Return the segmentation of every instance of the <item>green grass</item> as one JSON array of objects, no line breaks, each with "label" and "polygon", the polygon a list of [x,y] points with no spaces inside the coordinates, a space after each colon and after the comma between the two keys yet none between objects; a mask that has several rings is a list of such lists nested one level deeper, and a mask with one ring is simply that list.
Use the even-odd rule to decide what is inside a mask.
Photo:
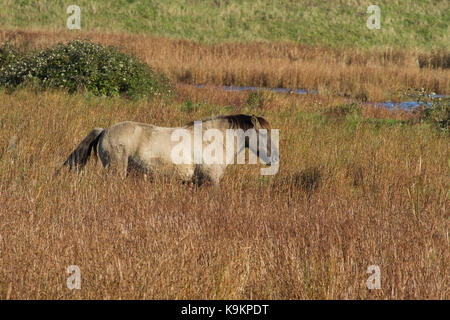
[{"label": "green grass", "polygon": [[[296,1],[238,0],[214,0],[203,1],[197,0],[183,1],[177,0],[168,2],[147,0],[92,1],[80,0],[75,3],[81,8],[81,30],[94,30],[154,34],[205,42],[264,40],[271,41],[298,41],[306,44],[317,45],[357,47],[389,46],[410,48],[417,47],[429,49],[437,47],[449,47],[450,42],[448,37],[450,16],[448,1],[444,0],[389,1],[385,0],[375,1],[381,9],[381,30],[368,30],[365,23],[369,16],[366,10],[374,1],[355,0],[329,1],[314,1],[300,0]],[[66,28],[66,8],[75,2],[71,0],[23,0],[19,1],[5,0],[0,6],[0,27],[5,28],[29,28],[62,29]]]}]

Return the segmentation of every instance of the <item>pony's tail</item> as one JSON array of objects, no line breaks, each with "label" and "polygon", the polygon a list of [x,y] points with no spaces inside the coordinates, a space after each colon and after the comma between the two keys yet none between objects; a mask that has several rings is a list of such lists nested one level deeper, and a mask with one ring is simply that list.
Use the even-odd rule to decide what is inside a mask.
[{"label": "pony's tail", "polygon": [[102,128],[94,128],[81,142],[73,152],[72,152],[62,166],[69,166],[70,171],[73,167],[77,170],[81,169],[85,166],[87,162],[90,157],[92,150],[96,158],[97,156],[97,147],[100,138],[105,129]]}]

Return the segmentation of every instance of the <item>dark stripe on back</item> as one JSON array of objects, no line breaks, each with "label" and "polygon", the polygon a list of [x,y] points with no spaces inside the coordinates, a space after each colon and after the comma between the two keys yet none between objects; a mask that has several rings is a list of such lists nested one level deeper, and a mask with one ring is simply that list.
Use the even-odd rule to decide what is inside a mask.
[{"label": "dark stripe on back", "polygon": [[[261,117],[254,116],[243,114],[236,114],[234,115],[224,115],[203,119],[200,121],[205,122],[216,120],[227,120],[228,122],[229,128],[236,129],[241,129],[245,130],[250,129],[255,127],[252,121],[253,117],[257,119],[262,128],[270,130],[270,125],[267,120]],[[190,127],[194,126],[194,121],[192,121],[188,123],[185,126]]]}]

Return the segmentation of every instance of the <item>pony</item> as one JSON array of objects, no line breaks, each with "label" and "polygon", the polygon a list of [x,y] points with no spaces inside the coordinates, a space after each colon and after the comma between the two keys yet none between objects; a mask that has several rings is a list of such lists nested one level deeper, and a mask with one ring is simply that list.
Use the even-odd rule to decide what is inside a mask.
[{"label": "pony", "polygon": [[[200,185],[208,181],[217,186],[225,172],[226,167],[234,161],[191,161],[196,155],[197,149],[210,150],[211,132],[215,134],[215,153],[220,155],[225,151],[228,160],[243,153],[245,162],[245,149],[248,149],[265,164],[271,166],[273,162],[278,162],[278,141],[273,142],[271,136],[271,126],[264,118],[252,115],[241,114],[218,116],[191,122],[182,127],[161,127],[149,124],[129,121],[119,122],[106,129],[94,127],[67,158],[62,167],[79,171],[85,166],[92,153],[101,160],[102,166],[115,171],[124,178],[132,167],[147,174],[161,173],[171,175],[175,174],[184,182],[190,182]],[[227,149],[230,145],[219,140],[220,134],[229,133],[230,129],[232,133],[236,131],[246,134],[236,135],[240,148]],[[177,150],[185,150],[185,156],[188,161],[182,162],[173,161]],[[197,134],[206,135],[199,139]],[[257,145],[253,139],[259,140]],[[194,148],[192,148],[192,140],[194,140]],[[180,141],[184,136],[185,140]]]}]

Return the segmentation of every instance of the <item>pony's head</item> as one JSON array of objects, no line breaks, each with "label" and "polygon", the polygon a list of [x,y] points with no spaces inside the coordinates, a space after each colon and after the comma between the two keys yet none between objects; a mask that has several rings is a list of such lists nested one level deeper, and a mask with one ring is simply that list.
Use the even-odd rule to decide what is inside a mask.
[{"label": "pony's head", "polygon": [[278,140],[274,141],[272,138],[272,130],[268,121],[262,117],[254,115],[236,114],[238,115],[220,116],[220,118],[228,120],[229,128],[237,129],[241,129],[245,131],[250,130],[251,134],[245,134],[245,142],[244,146],[259,157],[264,164],[272,166],[271,165],[279,161],[278,144]]},{"label": "pony's head", "polygon": [[[272,129],[268,121],[262,117],[252,115],[251,120],[256,133],[258,142],[256,150],[254,150],[254,146],[252,146],[248,138],[246,140],[246,147],[256,154],[265,164],[270,166],[274,163],[276,163],[279,161],[278,146],[278,141],[279,140],[275,141],[272,136]],[[276,138],[278,140],[278,134]]]},{"label": "pony's head", "polygon": [[[246,148],[259,157],[264,164],[271,166],[278,163],[279,159],[278,146],[278,131],[276,131],[276,136],[274,137],[271,127],[268,121],[262,117],[254,115],[238,114],[233,115],[226,115],[218,116],[201,120],[202,125],[205,129],[210,128],[218,129],[223,131],[230,129],[236,130],[242,134],[233,133],[238,137],[238,144],[239,146],[237,152],[239,154]],[[195,126],[195,122],[193,121],[185,125],[185,128],[191,128]]]}]

